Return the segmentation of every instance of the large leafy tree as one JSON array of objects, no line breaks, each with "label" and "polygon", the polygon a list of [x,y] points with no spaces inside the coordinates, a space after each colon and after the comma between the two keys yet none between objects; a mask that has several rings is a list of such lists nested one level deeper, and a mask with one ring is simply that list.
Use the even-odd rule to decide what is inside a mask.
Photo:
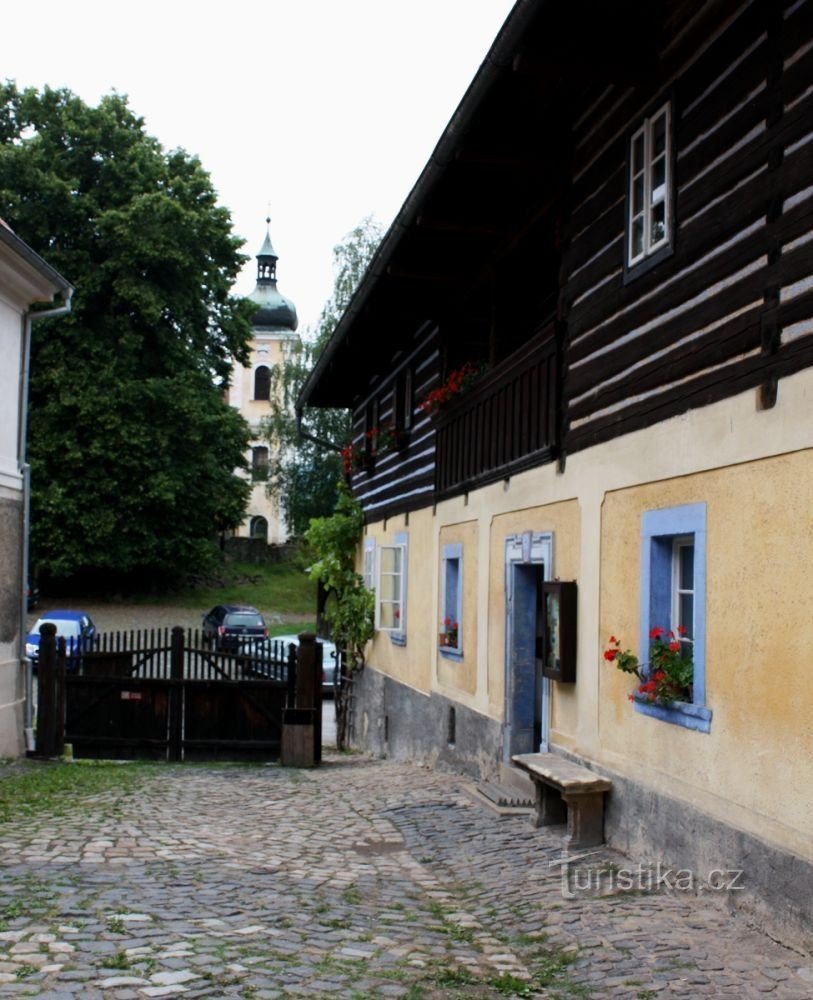
[{"label": "large leafy tree", "polygon": [[280,501],[293,534],[300,536],[307,531],[311,519],[328,515],[334,510],[338,499],[337,486],[341,476],[342,464],[336,446],[340,447],[350,439],[350,415],[347,410],[311,409],[304,414],[303,427],[308,436],[304,437],[298,433],[293,405],[310,371],[329,340],[340,318],[350,301],[382,236],[381,225],[372,217],[366,217],[334,249],[334,290],[323,308],[315,330],[307,331],[300,349],[292,354],[288,361],[274,372],[275,390],[272,394],[272,411],[265,423],[265,432],[271,444],[272,461],[269,489]]},{"label": "large leafy tree", "polygon": [[32,546],[34,563],[54,577],[72,577],[90,572],[110,577],[166,576],[197,569],[211,561],[217,531],[238,523],[244,510],[249,486],[232,473],[243,464],[249,431],[244,421],[225,401],[224,390],[234,360],[246,361],[252,305],[229,294],[243,260],[226,208],[219,206],[209,177],[197,159],[182,150],[165,151],[120,95],[108,95],[92,108],[67,90],[21,90],[9,81],[0,87],[0,215],[77,288],[70,316],[35,324],[32,351],[28,456],[32,470]]}]

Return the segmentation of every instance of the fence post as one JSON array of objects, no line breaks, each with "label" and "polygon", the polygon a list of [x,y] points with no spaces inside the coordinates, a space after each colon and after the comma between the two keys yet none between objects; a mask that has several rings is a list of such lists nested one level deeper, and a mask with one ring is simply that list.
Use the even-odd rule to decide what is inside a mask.
[{"label": "fence post", "polygon": [[316,636],[312,633],[301,633],[299,637],[296,688],[296,708],[313,709],[314,729],[314,751],[316,764],[321,761],[322,707],[322,644],[316,641]]},{"label": "fence post", "polygon": [[56,716],[56,694],[54,678],[56,671],[56,626],[52,623],[45,623],[40,628],[40,645],[38,659],[37,684],[38,688],[36,751],[37,756],[48,757],[53,755],[53,733]]},{"label": "fence post", "polygon": [[182,743],[183,735],[183,711],[184,689],[183,679],[184,655],[184,631],[179,625],[172,628],[170,650],[170,676],[171,682],[169,694],[169,734],[168,757],[169,761],[181,761],[183,757]]},{"label": "fence post", "polygon": [[[60,637],[57,641],[57,650],[53,680],[54,688],[54,714],[53,741],[51,755],[60,757],[64,755],[65,747],[66,704],[66,674],[67,662],[66,641],[64,637]],[[73,651],[75,647],[72,643],[71,650]]]},{"label": "fence post", "polygon": [[287,673],[286,678],[287,682],[286,703],[286,707],[290,708],[294,708],[296,704],[297,667],[298,655],[296,646],[292,643],[288,644],[287,663]]}]

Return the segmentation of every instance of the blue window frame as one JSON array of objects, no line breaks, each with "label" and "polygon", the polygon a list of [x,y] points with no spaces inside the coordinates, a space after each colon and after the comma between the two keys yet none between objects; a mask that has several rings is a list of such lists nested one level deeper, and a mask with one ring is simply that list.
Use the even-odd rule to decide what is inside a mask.
[{"label": "blue window frame", "polygon": [[640,635],[641,660],[645,660],[649,649],[651,628],[659,626],[676,632],[681,624],[686,630],[686,641],[691,641],[693,662],[693,698],[691,704],[679,703],[666,707],[635,700],[635,710],[640,713],[702,732],[709,732],[713,713],[705,706],[706,696],[705,643],[706,623],[706,503],[699,503],[644,512],[642,519]]},{"label": "blue window frame", "polygon": [[456,640],[454,644],[440,645],[439,650],[442,656],[451,659],[461,659],[463,655],[462,642],[462,607],[463,587],[462,564],[463,557],[462,544],[456,543],[442,546],[441,603],[441,632],[448,632],[447,621],[453,624]]}]

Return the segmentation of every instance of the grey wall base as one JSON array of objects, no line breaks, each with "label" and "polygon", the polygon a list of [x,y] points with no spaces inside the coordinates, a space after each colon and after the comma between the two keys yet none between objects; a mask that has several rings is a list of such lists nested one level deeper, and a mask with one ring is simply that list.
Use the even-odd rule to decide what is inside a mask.
[{"label": "grey wall base", "polygon": [[[373,754],[399,760],[406,760],[462,774],[475,779],[493,778],[499,774],[499,751],[501,740],[501,724],[436,693],[425,695],[367,666],[357,677],[352,739],[354,745]],[[450,709],[454,710],[454,743],[449,742],[449,725]]]}]

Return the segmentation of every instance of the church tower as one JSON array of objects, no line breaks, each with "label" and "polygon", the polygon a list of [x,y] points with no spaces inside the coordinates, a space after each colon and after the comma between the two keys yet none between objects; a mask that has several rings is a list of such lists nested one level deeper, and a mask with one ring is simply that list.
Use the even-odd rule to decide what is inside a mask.
[{"label": "church tower", "polygon": [[261,437],[261,423],[271,412],[271,398],[275,385],[272,374],[301,342],[296,332],[298,321],[295,305],[278,291],[276,274],[278,258],[270,238],[270,218],[266,218],[266,237],[257,256],[257,279],[255,288],[248,298],[258,306],[252,318],[253,334],[250,344],[250,359],[248,367],[234,367],[228,401],[239,410],[252,429],[251,452],[249,461],[252,489],[245,521],[236,532],[237,536],[263,538],[269,543],[281,543],[287,540],[287,526],[276,502],[266,494],[270,459],[269,442]]}]

